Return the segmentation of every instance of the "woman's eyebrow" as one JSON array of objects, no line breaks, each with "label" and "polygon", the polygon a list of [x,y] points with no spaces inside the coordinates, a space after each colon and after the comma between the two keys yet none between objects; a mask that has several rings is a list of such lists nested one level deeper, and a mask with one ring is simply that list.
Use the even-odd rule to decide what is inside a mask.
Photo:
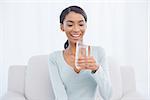
[{"label": "woman's eyebrow", "polygon": [[69,20],[65,21],[68,22],[74,23],[72,22],[74,21]]},{"label": "woman's eyebrow", "polygon": [[84,20],[80,20],[79,23],[82,22],[84,22]]},{"label": "woman's eyebrow", "polygon": [[[69,22],[74,23],[74,21],[68,20],[65,22]],[[80,20],[77,22],[81,23],[79,22],[84,22],[84,20]]]}]

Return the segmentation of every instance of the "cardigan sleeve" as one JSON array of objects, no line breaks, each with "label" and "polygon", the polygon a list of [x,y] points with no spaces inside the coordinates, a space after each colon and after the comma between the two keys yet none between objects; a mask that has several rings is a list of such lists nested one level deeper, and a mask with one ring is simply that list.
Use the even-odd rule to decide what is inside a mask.
[{"label": "cardigan sleeve", "polygon": [[48,66],[49,64],[49,74],[51,82],[55,97],[55,100],[68,100],[67,94],[63,83],[60,76],[58,67],[56,63],[55,59],[58,59],[53,55],[55,54],[51,54],[50,56],[49,54]]},{"label": "cardigan sleeve", "polygon": [[98,70],[94,73],[91,73],[92,76],[95,80],[97,84],[99,92],[100,92],[101,97],[105,100],[110,100],[111,94],[112,94],[112,90],[111,83],[109,75],[109,69],[108,65],[106,61],[106,57],[105,54],[104,49],[103,49],[99,47],[100,48],[96,48],[95,50],[96,54],[96,62],[100,65]]}]

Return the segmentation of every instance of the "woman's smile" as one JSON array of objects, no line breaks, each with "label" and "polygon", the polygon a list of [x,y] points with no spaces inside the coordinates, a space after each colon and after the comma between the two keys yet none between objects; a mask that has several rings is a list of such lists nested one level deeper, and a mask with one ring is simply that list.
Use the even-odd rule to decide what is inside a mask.
[{"label": "woman's smile", "polygon": [[80,39],[81,35],[82,34],[76,33],[71,33],[70,35],[72,39]]}]

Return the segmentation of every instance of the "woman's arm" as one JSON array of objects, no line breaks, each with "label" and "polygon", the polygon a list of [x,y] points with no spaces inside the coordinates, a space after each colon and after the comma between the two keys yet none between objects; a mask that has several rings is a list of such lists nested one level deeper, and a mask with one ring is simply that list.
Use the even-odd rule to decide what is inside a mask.
[{"label": "woman's arm", "polygon": [[95,80],[98,86],[99,91],[104,100],[109,100],[111,96],[112,91],[111,84],[109,76],[109,69],[107,64],[106,59],[105,53],[103,49],[99,47],[99,48],[97,47],[95,47],[90,50],[92,50],[92,54],[94,54],[94,55],[87,57],[80,57],[78,60],[78,65],[80,69],[80,70],[84,70],[89,69],[87,70],[92,70],[91,73],[92,76]]},{"label": "woman's arm", "polygon": [[53,55],[51,54],[49,57],[49,62],[48,60],[49,66],[49,73],[51,82],[55,97],[55,100],[68,100],[67,97],[66,91],[63,83],[60,77],[59,71],[55,61],[55,59],[58,59]]},{"label": "woman's arm", "polygon": [[99,91],[104,100],[110,100],[110,99],[112,92],[111,81],[110,83],[109,69],[108,65],[106,61],[106,58],[104,50],[101,48],[96,48],[97,57],[96,62],[100,65],[97,71],[96,72],[91,74],[92,76],[95,80],[97,82],[98,88]]}]

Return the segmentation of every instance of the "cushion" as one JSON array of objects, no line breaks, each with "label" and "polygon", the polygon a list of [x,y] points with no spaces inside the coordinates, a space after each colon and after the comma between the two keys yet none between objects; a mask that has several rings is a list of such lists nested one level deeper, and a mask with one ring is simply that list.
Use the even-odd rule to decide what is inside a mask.
[{"label": "cushion", "polygon": [[120,68],[116,61],[113,59],[109,57],[108,56],[108,61],[110,73],[110,77],[112,85],[112,95],[111,100],[120,100],[120,99],[122,96],[122,84],[121,75]]},{"label": "cushion", "polygon": [[148,97],[143,97],[145,96],[140,94],[140,93],[133,91],[135,92],[129,92],[125,95],[123,96],[121,100],[150,100],[150,98]]},{"label": "cushion", "polygon": [[12,91],[14,92],[8,91],[10,92],[6,92],[8,93],[0,99],[1,100],[26,100],[24,96],[25,95],[23,95],[20,93],[16,92]]},{"label": "cushion", "polygon": [[123,87],[122,88],[123,90],[123,94],[126,94],[130,92],[136,91],[136,86],[135,73],[133,67],[125,65],[120,67],[121,71],[122,75],[121,73],[122,77],[122,83]]},{"label": "cushion", "polygon": [[40,56],[35,56],[31,57],[31,58],[28,63],[27,69],[26,69],[25,86],[25,95],[28,100],[54,100],[54,94],[52,90],[51,84],[49,76],[48,65],[48,55],[38,55]]},{"label": "cushion", "polygon": [[24,94],[24,87],[25,83],[24,85],[25,80],[25,78],[24,80],[26,67],[25,65],[12,65],[11,67],[10,65],[8,76],[9,76],[8,79],[8,90],[11,91],[16,92],[22,94]]}]

